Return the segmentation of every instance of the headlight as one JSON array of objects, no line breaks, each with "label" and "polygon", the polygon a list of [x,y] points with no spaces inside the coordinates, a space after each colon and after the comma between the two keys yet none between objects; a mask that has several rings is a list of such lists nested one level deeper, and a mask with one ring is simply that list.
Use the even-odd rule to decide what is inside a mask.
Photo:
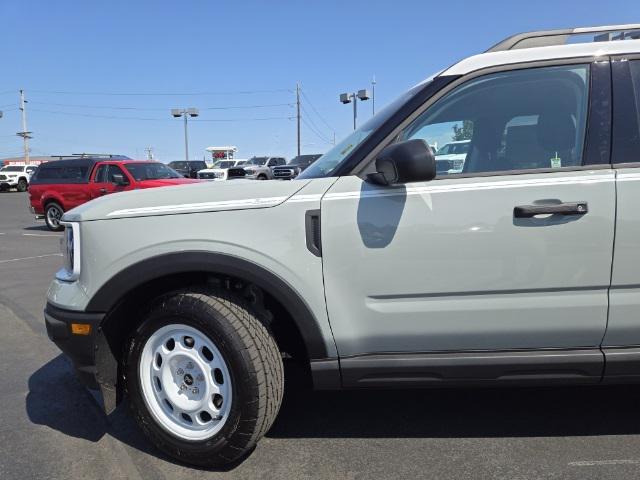
[{"label": "headlight", "polygon": [[216,178],[223,178],[224,176],[224,172],[214,172],[215,179]]},{"label": "headlight", "polygon": [[61,244],[61,252],[63,256],[63,266],[56,274],[56,279],[63,281],[72,282],[78,279],[80,274],[80,227],[79,223],[68,222],[64,222],[65,230],[60,242]]}]

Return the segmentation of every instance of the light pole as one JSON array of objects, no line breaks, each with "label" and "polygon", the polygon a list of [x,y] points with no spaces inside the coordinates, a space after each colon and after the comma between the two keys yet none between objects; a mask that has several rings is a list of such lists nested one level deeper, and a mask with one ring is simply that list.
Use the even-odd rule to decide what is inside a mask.
[{"label": "light pole", "polygon": [[199,113],[198,109],[194,108],[189,108],[185,109],[171,109],[171,113],[174,118],[184,117],[184,125],[185,147],[185,160],[189,162],[188,139],[188,117],[198,117]]},{"label": "light pole", "polygon": [[357,127],[357,100],[364,101],[370,99],[369,94],[366,89],[362,89],[355,93],[344,93],[340,94],[339,98],[341,103],[346,104],[353,102],[353,125],[354,131]]}]

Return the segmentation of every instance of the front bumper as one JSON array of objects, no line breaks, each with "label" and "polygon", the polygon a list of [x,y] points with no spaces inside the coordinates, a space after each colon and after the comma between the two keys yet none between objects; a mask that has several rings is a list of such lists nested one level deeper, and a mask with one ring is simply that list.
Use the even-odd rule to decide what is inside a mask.
[{"label": "front bumper", "polygon": [[[96,340],[100,325],[105,315],[101,313],[89,313],[62,309],[47,302],[44,313],[46,327],[49,338],[70,358],[82,383],[90,388],[98,389],[96,361]],[[90,334],[86,335],[72,334],[71,323],[91,324]]]}]

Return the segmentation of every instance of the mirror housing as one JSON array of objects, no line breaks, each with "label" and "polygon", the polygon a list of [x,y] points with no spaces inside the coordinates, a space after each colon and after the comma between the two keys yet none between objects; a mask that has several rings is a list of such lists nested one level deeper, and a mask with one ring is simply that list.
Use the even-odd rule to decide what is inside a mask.
[{"label": "mirror housing", "polygon": [[436,177],[436,162],[433,152],[423,139],[412,139],[389,145],[380,152],[376,159],[376,172],[368,175],[368,180],[379,185],[389,185],[429,181]]},{"label": "mirror housing", "polygon": [[125,186],[129,184],[129,183],[125,178],[123,174],[113,174],[112,176],[113,182],[115,185],[120,186]]}]

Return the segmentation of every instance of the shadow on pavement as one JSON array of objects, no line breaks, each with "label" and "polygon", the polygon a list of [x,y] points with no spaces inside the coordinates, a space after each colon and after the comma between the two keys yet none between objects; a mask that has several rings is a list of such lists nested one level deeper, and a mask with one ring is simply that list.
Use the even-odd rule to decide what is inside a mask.
[{"label": "shadow on pavement", "polygon": [[[580,436],[640,434],[640,386],[624,386],[556,388],[441,389],[409,390],[374,390],[318,392],[288,386],[279,416],[267,436],[271,438],[450,438]],[[107,434],[136,449],[175,463],[150,446],[128,414],[127,404],[123,404],[108,418],[104,415],[89,392],[76,380],[72,367],[62,354],[37,370],[30,378],[26,407],[30,420],[36,424],[45,425],[66,435],[95,442]],[[298,383],[291,375],[287,382]]]},{"label": "shadow on pavement", "polygon": [[94,442],[99,441],[105,434],[109,434],[140,450],[150,451],[148,444],[127,414],[126,405],[122,405],[111,415],[107,418],[86,388],[80,384],[73,372],[73,367],[62,353],[32,374],[28,381],[29,391],[26,400],[26,410],[30,420],[34,423],[47,426],[66,435]]},{"label": "shadow on pavement", "polygon": [[41,224],[41,225],[28,226],[23,228],[23,230],[30,231],[41,231],[45,232],[56,233],[49,230],[49,229],[45,224]]},{"label": "shadow on pavement", "polygon": [[632,434],[640,433],[640,386],[597,386],[592,387],[572,387],[465,389],[379,390],[358,390],[329,392],[287,391],[278,418],[267,436],[273,438],[454,438],[582,436]]}]

